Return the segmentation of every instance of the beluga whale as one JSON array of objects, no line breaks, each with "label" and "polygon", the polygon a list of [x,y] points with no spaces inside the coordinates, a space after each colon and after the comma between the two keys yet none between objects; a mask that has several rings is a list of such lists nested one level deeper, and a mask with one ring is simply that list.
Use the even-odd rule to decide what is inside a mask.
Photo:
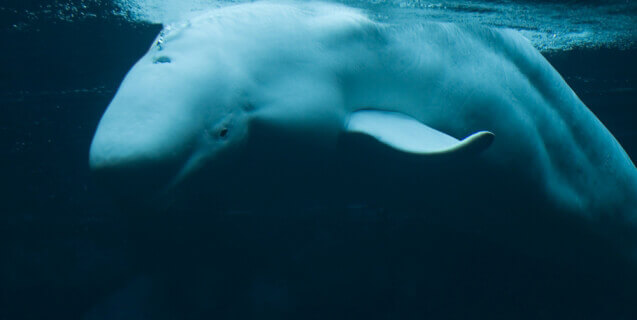
[{"label": "beluga whale", "polygon": [[[637,169],[619,143],[530,42],[513,30],[438,22],[424,22],[414,25],[395,25],[374,21],[362,11],[337,4],[316,2],[254,2],[213,9],[164,27],[148,51],[128,73],[100,121],[90,148],[89,165],[97,180],[118,197],[132,204],[182,203],[225,204],[229,206],[271,206],[300,202],[363,202],[423,207],[422,213],[446,217],[455,224],[480,225],[506,237],[515,237],[521,226],[573,226],[631,259],[637,258]],[[557,227],[551,227],[555,239],[562,237]]]}]

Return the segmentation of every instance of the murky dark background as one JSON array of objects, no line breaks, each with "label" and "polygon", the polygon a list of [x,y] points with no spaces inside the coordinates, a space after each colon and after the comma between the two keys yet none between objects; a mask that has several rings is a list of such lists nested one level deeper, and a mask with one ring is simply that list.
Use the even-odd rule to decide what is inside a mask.
[{"label": "murky dark background", "polygon": [[[279,216],[263,217],[257,212],[211,217],[210,238],[183,237],[181,244],[157,239],[159,249],[149,250],[138,245],[140,222],[130,223],[127,214],[110,201],[92,182],[87,165],[88,146],[98,122],[125,73],[146,50],[161,26],[133,23],[112,14],[69,21],[24,16],[11,8],[39,7],[38,1],[9,1],[0,8],[0,219],[0,319],[80,319],[87,311],[119,317],[162,314],[177,318],[196,318],[211,314],[226,318],[380,318],[384,319],[431,318],[634,319],[637,299],[634,272],[625,269],[611,275],[578,270],[573,264],[538,260],[504,247],[486,251],[476,249],[490,245],[486,239],[459,233],[451,227],[396,219],[379,208],[351,208],[335,213],[304,213],[306,218]],[[548,58],[584,102],[614,134],[634,161],[637,157],[637,49],[588,48],[547,54]],[[165,281],[158,285],[147,278],[159,274],[165,275]],[[86,1],[107,13],[113,7]],[[115,298],[107,298],[127,287],[131,288]],[[176,225],[171,232],[189,234]]]}]

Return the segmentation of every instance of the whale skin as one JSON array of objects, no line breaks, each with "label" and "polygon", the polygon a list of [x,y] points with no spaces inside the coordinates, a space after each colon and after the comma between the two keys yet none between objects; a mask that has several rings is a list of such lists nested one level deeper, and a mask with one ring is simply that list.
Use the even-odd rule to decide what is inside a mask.
[{"label": "whale skin", "polygon": [[[635,258],[637,206],[637,169],[622,147],[539,52],[527,40],[513,30],[435,22],[412,25],[393,25],[376,22],[359,10],[335,4],[257,2],[214,9],[165,27],[149,50],[128,73],[100,121],[90,149],[90,168],[109,189],[128,201],[138,203],[203,194],[196,198],[206,203],[227,201],[241,207],[252,199],[260,205],[274,205],[296,199],[355,201],[418,204],[467,224],[482,223],[512,236],[521,224],[549,225],[556,219],[581,226],[627,256]],[[519,210],[525,218],[513,217]]]}]

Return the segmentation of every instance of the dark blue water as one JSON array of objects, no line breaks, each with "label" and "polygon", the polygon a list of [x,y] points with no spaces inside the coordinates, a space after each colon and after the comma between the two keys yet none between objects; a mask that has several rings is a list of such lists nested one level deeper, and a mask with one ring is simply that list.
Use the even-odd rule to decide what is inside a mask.
[{"label": "dark blue water", "polygon": [[[42,8],[38,1],[9,1],[0,6],[0,165],[0,319],[79,319],[88,313],[123,318],[248,318],[286,318],[471,319],[634,319],[637,314],[637,272],[611,260],[586,269],[568,258],[553,260],[527,255],[475,233],[467,233],[432,220],[396,216],[380,208],[307,209],[297,215],[287,213],[263,215],[258,212],[223,214],[213,212],[204,220],[185,216],[182,223],[145,213],[134,221],[93,183],[87,165],[88,148],[97,123],[127,70],[145,52],[161,26],[133,22],[109,13],[116,7],[87,0],[99,15],[70,21],[26,15],[24,9]],[[637,157],[637,49],[581,48],[547,53],[547,57],[584,102],[612,132],[633,159]]]}]

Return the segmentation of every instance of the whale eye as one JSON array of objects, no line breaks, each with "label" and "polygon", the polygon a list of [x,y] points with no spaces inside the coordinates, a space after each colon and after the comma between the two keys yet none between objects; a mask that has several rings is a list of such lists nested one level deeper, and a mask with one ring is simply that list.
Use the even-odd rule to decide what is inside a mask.
[{"label": "whale eye", "polygon": [[219,132],[219,137],[224,138],[226,137],[228,133],[228,129],[224,127],[225,128],[222,128]]},{"label": "whale eye", "polygon": [[254,111],[255,109],[254,105],[251,103],[247,102],[242,105],[242,109],[246,111]]}]

